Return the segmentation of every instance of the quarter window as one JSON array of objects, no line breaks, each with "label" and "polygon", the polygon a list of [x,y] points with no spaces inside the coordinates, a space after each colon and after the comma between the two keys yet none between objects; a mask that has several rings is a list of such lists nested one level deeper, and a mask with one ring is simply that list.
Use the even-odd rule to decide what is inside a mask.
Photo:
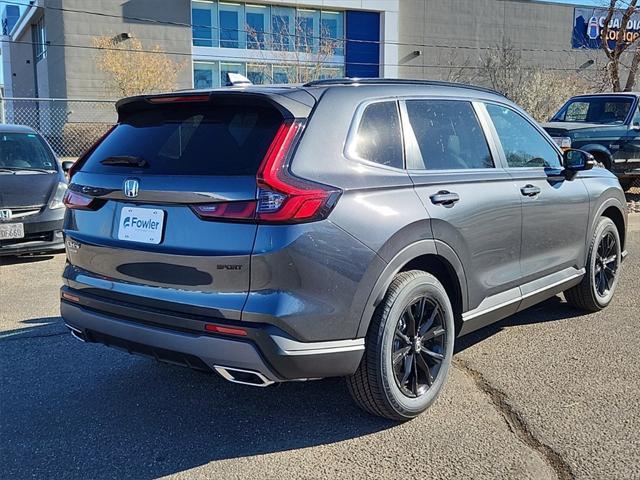
[{"label": "quarter window", "polygon": [[492,120],[503,148],[509,168],[529,167],[540,167],[561,168],[561,163],[559,153],[533,125],[518,113],[506,107],[488,104],[487,110]]},{"label": "quarter window", "polygon": [[385,101],[371,104],[367,106],[362,116],[353,145],[351,146],[350,151],[355,157],[387,166],[398,168],[403,168],[403,152],[399,114],[396,101]]},{"label": "quarter window", "polygon": [[414,134],[419,156],[410,167],[416,169],[436,170],[494,168],[494,166],[486,139],[472,106],[469,102],[445,100],[407,100],[406,105],[408,118]]}]

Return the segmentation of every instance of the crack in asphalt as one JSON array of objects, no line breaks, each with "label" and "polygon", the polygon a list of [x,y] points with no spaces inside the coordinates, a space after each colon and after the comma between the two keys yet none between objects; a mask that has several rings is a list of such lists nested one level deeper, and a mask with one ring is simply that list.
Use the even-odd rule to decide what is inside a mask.
[{"label": "crack in asphalt", "polygon": [[472,378],[477,387],[488,396],[491,402],[502,417],[510,430],[521,442],[541,455],[544,460],[554,471],[560,480],[573,480],[575,477],[570,465],[566,462],[560,454],[534,436],[526,423],[520,415],[512,408],[507,399],[507,395],[502,391],[490,384],[483,375],[482,373],[472,368],[466,361],[459,359],[455,359],[453,363],[459,369]]}]

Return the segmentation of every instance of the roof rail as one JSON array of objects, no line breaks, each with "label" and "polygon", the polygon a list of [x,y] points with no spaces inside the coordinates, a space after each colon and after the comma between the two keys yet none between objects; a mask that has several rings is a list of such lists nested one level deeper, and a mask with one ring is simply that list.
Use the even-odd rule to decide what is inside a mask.
[{"label": "roof rail", "polygon": [[505,97],[505,95],[493,89],[477,86],[451,82],[432,80],[404,79],[376,78],[352,78],[346,77],[344,78],[335,78],[316,80],[305,83],[303,87],[324,86],[351,85],[361,84],[362,85],[417,85],[434,86],[453,87],[470,89],[494,94]]}]

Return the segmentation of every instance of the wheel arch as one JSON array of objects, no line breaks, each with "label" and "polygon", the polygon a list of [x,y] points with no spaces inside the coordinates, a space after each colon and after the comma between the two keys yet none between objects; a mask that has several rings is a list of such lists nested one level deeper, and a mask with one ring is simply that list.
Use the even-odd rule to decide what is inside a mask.
[{"label": "wheel arch", "polygon": [[598,217],[605,217],[609,218],[613,221],[617,228],[620,239],[621,244],[621,248],[623,251],[625,247],[626,233],[626,226],[625,217],[621,210],[615,205],[610,204],[603,209]]},{"label": "wheel arch", "polygon": [[611,152],[607,148],[602,145],[598,144],[588,144],[579,148],[593,155],[598,159],[600,158],[604,160],[604,164],[607,169],[610,170],[613,163],[613,158]]},{"label": "wheel arch", "polygon": [[617,198],[609,197],[597,206],[595,210],[595,214],[592,216],[587,238],[588,243],[591,240],[600,218],[605,217],[609,218],[613,221],[617,228],[620,236],[622,250],[624,251],[626,239],[626,227],[627,223],[626,212],[626,207]]},{"label": "wheel arch", "polygon": [[435,276],[443,285],[450,299],[454,312],[457,332],[460,328],[462,323],[462,314],[467,308],[467,282],[461,262],[453,250],[446,244],[437,240],[429,239],[415,242],[397,253],[387,265],[375,284],[368,299],[361,317],[357,336],[362,337],[366,335],[375,309],[383,299],[394,277],[400,272],[412,270],[422,270]]}]

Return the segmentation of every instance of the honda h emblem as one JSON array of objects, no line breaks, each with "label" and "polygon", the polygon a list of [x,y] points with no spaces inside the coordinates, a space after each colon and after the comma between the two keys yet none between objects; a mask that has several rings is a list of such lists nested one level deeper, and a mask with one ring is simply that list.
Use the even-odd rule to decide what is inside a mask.
[{"label": "honda h emblem", "polygon": [[0,220],[10,220],[12,217],[12,211],[9,209],[0,209]]},{"label": "honda h emblem", "polygon": [[130,198],[134,198],[138,196],[139,186],[139,181],[136,179],[127,179],[124,183],[123,188],[123,192],[126,197]]}]

